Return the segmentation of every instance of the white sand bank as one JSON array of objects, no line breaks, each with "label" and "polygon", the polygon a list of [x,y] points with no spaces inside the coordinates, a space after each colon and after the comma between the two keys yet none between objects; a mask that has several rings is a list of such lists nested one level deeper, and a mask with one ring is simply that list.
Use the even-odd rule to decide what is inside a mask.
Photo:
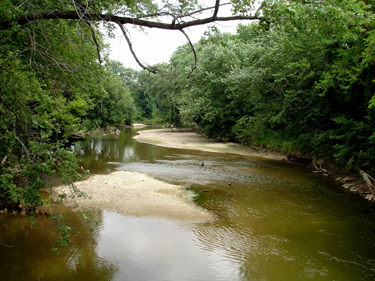
[{"label": "white sand bank", "polygon": [[[76,185],[79,189],[87,194],[91,199],[84,198],[68,199],[64,199],[64,204],[74,209],[84,210],[87,209],[101,209],[114,210],[119,213],[130,216],[144,217],[163,218],[198,223],[213,221],[214,216],[210,213],[182,198],[184,192],[183,187],[162,182],[142,173],[126,171],[117,171],[106,175],[94,175],[83,181],[77,182]],[[67,187],[59,187],[54,190],[58,193],[62,193],[71,194]],[[77,208],[74,207],[78,204]]]},{"label": "white sand bank", "polygon": [[138,141],[144,143],[152,144],[165,147],[199,150],[213,152],[227,153],[245,155],[265,158],[277,160],[282,160],[286,158],[283,154],[275,152],[265,151],[264,149],[257,147],[257,148],[246,146],[241,146],[240,144],[231,142],[220,142],[208,139],[192,130],[180,130],[160,129],[148,130],[138,131],[138,135],[133,137]]}]

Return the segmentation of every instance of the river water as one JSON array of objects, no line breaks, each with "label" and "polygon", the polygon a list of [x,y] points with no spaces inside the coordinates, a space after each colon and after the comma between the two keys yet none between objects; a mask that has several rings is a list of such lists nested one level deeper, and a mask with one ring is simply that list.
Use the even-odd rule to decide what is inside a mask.
[{"label": "river water", "polygon": [[[62,207],[60,211],[70,218],[68,222],[76,232],[71,244],[73,249],[61,249],[59,257],[50,251],[57,239],[54,223],[47,217],[37,217],[36,225],[31,229],[28,219],[9,214],[0,216],[0,280],[127,280],[131,281],[162,280],[338,280],[375,280],[375,215],[367,204],[343,191],[335,181],[306,171],[301,167],[282,162],[229,154],[222,154],[165,148],[139,143],[130,137],[137,133],[132,129],[124,129],[120,135],[93,136],[72,146],[82,159],[82,166],[94,173],[108,173],[115,170],[127,170],[147,173],[166,182],[183,185],[192,201],[215,214],[216,220],[210,223],[196,224],[159,219],[127,217],[108,210],[74,214]],[[89,218],[91,222],[86,223],[84,218]]]}]

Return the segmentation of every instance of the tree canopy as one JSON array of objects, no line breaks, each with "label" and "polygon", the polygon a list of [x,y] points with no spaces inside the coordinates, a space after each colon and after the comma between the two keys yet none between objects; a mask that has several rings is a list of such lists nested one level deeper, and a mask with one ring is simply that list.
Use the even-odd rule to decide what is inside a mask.
[{"label": "tree canopy", "polygon": [[[37,1],[26,1],[22,3],[9,0],[4,3],[4,10],[0,24],[1,29],[5,29],[12,28],[15,24],[22,25],[35,21],[51,19],[77,20],[88,21],[99,21],[135,25],[139,26],[175,30],[181,30],[188,27],[205,24],[215,21],[243,20],[252,20],[260,18],[260,9],[266,4],[261,4],[257,10],[255,10],[256,1],[243,1],[227,2],[223,4],[220,0],[212,1],[212,6],[203,6],[197,1],[188,1],[184,0],[174,1],[121,1],[62,1],[57,0],[45,2]],[[233,15],[227,16],[219,16],[219,9],[225,5],[229,5],[233,6]],[[203,14],[208,11],[212,12],[209,14]]]},{"label": "tree canopy", "polygon": [[[375,166],[374,73],[374,46],[373,42],[374,10],[373,2],[349,1],[317,1],[313,2],[299,1],[269,1],[263,6],[260,20],[251,24],[240,24],[236,34],[223,34],[213,27],[194,47],[195,54],[187,44],[182,46],[172,55],[169,65],[169,74],[174,74],[175,80],[168,78],[168,84],[174,87],[169,91],[176,107],[179,122],[193,125],[208,136],[224,140],[232,140],[255,145],[263,145],[290,153],[300,153],[311,159],[321,159],[349,172],[358,168],[373,172]],[[148,83],[154,83],[151,78]]]}]

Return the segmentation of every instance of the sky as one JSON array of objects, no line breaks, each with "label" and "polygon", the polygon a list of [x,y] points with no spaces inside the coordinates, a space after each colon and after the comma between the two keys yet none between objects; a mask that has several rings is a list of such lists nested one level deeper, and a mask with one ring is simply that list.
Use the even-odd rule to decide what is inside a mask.
[{"label": "sky", "polygon": [[[143,64],[150,65],[158,63],[166,62],[168,63],[171,55],[178,47],[188,42],[185,36],[179,31],[165,30],[153,28],[145,28],[144,32],[130,26],[126,25],[127,30],[130,32],[130,36],[134,50],[137,56]],[[122,62],[125,68],[127,67],[139,70],[141,69],[133,57],[129,50],[126,40],[119,29],[118,27],[114,32],[116,38],[107,38],[106,42],[110,44],[110,59]],[[208,25],[198,26],[184,29],[186,33],[189,37],[192,43],[196,43],[204,34],[207,29]],[[230,22],[222,22],[209,25],[216,25],[221,32],[226,32],[235,33],[239,21],[232,21]],[[222,11],[218,16],[228,15],[229,9]]]}]

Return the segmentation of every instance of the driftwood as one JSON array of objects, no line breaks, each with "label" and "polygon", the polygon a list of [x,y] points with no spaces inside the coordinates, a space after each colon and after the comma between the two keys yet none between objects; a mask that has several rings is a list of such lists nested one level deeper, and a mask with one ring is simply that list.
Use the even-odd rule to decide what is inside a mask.
[{"label": "driftwood", "polygon": [[366,183],[370,191],[374,194],[375,194],[375,187],[373,183],[374,182],[375,184],[375,179],[373,178],[369,175],[363,171],[359,169],[359,171],[361,175]]},{"label": "driftwood", "polygon": [[7,159],[7,155],[5,155],[1,162],[0,166],[1,164],[1,166],[4,165],[4,164]]},{"label": "driftwood", "polygon": [[314,167],[316,170],[312,172],[315,173],[328,173],[328,171],[326,169],[322,168],[322,166],[320,162],[319,165],[320,167],[318,168],[315,163],[314,161],[313,163],[312,163]]}]

